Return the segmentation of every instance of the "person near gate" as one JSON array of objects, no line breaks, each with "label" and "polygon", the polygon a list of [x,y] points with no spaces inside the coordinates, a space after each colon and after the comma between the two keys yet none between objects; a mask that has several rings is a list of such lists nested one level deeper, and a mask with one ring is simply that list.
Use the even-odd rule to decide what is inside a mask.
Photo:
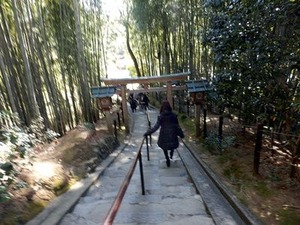
[{"label": "person near gate", "polygon": [[147,110],[149,105],[149,99],[147,95],[146,94],[142,94],[141,97],[141,106],[143,110]]},{"label": "person near gate", "polygon": [[172,159],[173,155],[175,149],[178,148],[179,144],[178,136],[184,139],[184,135],[178,121],[177,115],[172,111],[172,107],[168,101],[163,101],[161,105],[160,112],[155,125],[146,132],[144,134],[145,137],[153,133],[159,129],[160,128],[159,136],[157,144],[163,150],[166,161],[167,166],[170,167],[170,159]]},{"label": "person near gate", "polygon": [[137,107],[137,101],[134,97],[132,93],[131,93],[128,100],[129,101],[132,112],[135,112]]}]

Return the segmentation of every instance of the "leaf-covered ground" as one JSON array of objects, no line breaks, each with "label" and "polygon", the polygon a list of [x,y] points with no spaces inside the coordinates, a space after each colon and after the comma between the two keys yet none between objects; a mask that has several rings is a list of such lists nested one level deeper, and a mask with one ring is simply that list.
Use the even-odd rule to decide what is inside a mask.
[{"label": "leaf-covered ground", "polygon": [[[100,121],[95,126],[91,124],[87,124],[77,127],[69,132],[64,136],[48,144],[37,146],[23,158],[16,158],[13,163],[14,171],[14,181],[8,190],[12,197],[9,201],[0,204],[0,224],[7,225],[15,225],[24,224],[36,215],[52,200],[57,196],[65,192],[75,182],[83,178],[100,164],[103,159],[118,146],[119,142],[113,136],[109,135],[104,121]],[[121,132],[119,139],[122,137]]]},{"label": "leaf-covered ground", "polygon": [[[243,130],[241,125],[234,119],[224,118],[224,138],[226,137],[230,140],[234,139],[230,146],[218,155],[216,150],[206,150],[198,151],[202,158],[207,164],[222,180],[237,197],[247,206],[267,225],[295,225],[300,224],[300,176],[299,169],[295,179],[289,178],[291,167],[291,154],[286,146],[282,145],[281,142],[275,140],[270,145],[270,139],[268,135],[264,135],[264,140],[260,160],[259,175],[254,175],[253,163],[254,159],[255,139],[255,127]],[[217,132],[218,126],[218,116],[209,115],[208,132]],[[194,144],[196,149],[201,149],[205,148],[202,142],[197,140]]]}]

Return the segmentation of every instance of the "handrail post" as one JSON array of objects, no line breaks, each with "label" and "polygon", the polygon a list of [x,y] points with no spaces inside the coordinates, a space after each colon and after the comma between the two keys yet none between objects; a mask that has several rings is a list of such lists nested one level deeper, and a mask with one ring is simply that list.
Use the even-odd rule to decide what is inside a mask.
[{"label": "handrail post", "polygon": [[148,136],[146,136],[146,142],[147,152],[147,156],[148,162],[150,160],[149,147],[148,140]]},{"label": "handrail post", "polygon": [[141,181],[142,191],[142,195],[145,195],[145,191],[144,178],[143,170],[142,157],[141,150],[139,153],[139,158],[140,172]]},{"label": "handrail post", "polygon": [[[149,110],[147,108],[147,113],[146,111],[148,123],[148,128],[151,129],[151,123],[149,114]],[[150,144],[152,147],[152,137],[150,133],[149,137],[150,135]]]},{"label": "handrail post", "polygon": [[[149,112],[148,115],[148,126],[150,130],[151,128],[151,123],[149,115]],[[150,134],[150,144],[152,147],[152,137]]]}]

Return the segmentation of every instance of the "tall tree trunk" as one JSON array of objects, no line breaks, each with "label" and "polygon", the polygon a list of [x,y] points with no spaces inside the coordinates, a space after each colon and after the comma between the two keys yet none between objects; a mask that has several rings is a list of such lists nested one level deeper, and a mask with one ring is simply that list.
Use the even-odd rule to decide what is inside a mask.
[{"label": "tall tree trunk", "polygon": [[107,62],[107,58],[105,49],[104,42],[103,40],[105,39],[103,34],[103,30],[101,28],[100,33],[100,37],[101,41],[99,40],[101,43],[101,47],[102,51],[101,49],[102,57],[103,57],[102,60],[104,69],[105,77],[108,78]]},{"label": "tall tree trunk", "polygon": [[170,60],[169,43],[168,36],[169,38],[169,31],[167,19],[167,15],[163,14],[162,24],[163,34],[163,48],[164,56],[163,54],[164,60],[164,73],[170,74],[171,73]]},{"label": "tall tree trunk", "polygon": [[2,18],[0,21],[2,22],[3,28],[0,26],[1,29],[0,32],[1,37],[3,40],[2,50],[5,57],[4,60],[5,62],[10,75],[9,78],[10,86],[15,88],[11,91],[13,91],[13,95],[15,103],[20,120],[26,124],[28,124],[28,117],[31,117],[26,113],[26,109],[25,104],[28,101],[22,101],[23,98],[27,99],[27,95],[21,95],[20,92],[21,87],[19,86],[24,84],[22,82],[18,82],[19,78],[19,76],[21,73],[20,65],[17,61],[15,57],[16,56],[18,55],[15,50],[12,43],[10,34],[7,25],[1,4],[0,7],[0,13]]},{"label": "tall tree trunk", "polygon": [[44,67],[39,65],[44,63],[39,61],[43,61],[44,57],[41,52],[41,45],[39,45],[39,40],[35,31],[34,33],[33,27],[37,27],[35,22],[35,18],[32,15],[32,11],[28,2],[28,0],[25,1],[26,17],[29,21],[25,24],[28,26],[24,26],[25,36],[28,43],[28,53],[29,51],[28,57],[31,63],[32,73],[32,77],[34,84],[34,88],[39,111],[40,114],[43,119],[43,127],[39,126],[39,129],[43,129],[50,127],[49,119],[46,107],[46,101],[45,103],[46,96],[43,88],[44,86],[42,77],[43,77],[45,71],[43,71]]},{"label": "tall tree trunk", "polygon": [[[42,13],[41,6],[39,5],[36,7],[38,8],[39,16],[39,26],[40,28],[46,54],[45,53],[44,57],[42,51],[39,51],[40,59],[42,63],[42,67],[44,71],[45,78],[44,78],[47,91],[48,92],[50,105],[54,113],[54,122],[53,126],[55,131],[61,134],[61,135],[64,134],[64,124],[62,116],[61,107],[59,103],[58,91],[54,77],[54,73],[52,68],[51,65],[50,55],[46,52],[51,52],[48,39],[47,39],[45,26],[44,25],[44,21]],[[40,46],[38,49],[41,49],[42,47],[40,42],[38,42]],[[46,60],[43,59],[45,58]]]},{"label": "tall tree trunk", "polygon": [[93,122],[92,119],[93,119],[91,109],[91,98],[90,93],[88,88],[88,84],[87,69],[84,54],[82,37],[80,25],[80,13],[78,0],[73,0],[74,8],[75,23],[76,33],[76,40],[78,53],[77,54],[78,59],[79,78],[82,94],[81,98],[82,98],[84,116],[86,121]]},{"label": "tall tree trunk", "polygon": [[29,123],[30,124],[32,119],[37,119],[39,116],[39,110],[38,110],[36,98],[34,90],[34,86],[30,65],[26,51],[24,44],[21,28],[18,16],[18,12],[16,4],[16,0],[12,0],[14,19],[17,35],[18,35],[19,43],[24,64],[26,76],[27,78],[27,90],[29,94],[29,104],[31,116]]},{"label": "tall tree trunk", "polygon": [[129,29],[129,25],[127,24],[125,25],[126,33],[126,41],[127,49],[130,55],[132,60],[133,60],[135,68],[137,73],[137,77],[141,77],[142,76],[139,68],[138,62],[131,48],[130,41]]},{"label": "tall tree trunk", "polygon": [[7,92],[9,100],[10,106],[12,110],[12,112],[17,113],[17,110],[15,102],[13,96],[12,90],[10,85],[9,80],[7,77],[7,75],[3,59],[1,52],[0,50],[0,67],[2,74],[2,75]]},{"label": "tall tree trunk", "polygon": [[[3,54],[0,48],[0,69],[2,73],[2,75],[7,92],[10,105],[12,112],[16,113],[18,112],[16,106],[15,101],[13,95],[12,89],[8,78],[7,76],[9,75],[5,67],[4,60],[2,54]],[[0,42],[1,46],[5,44],[3,41],[2,36],[0,38]],[[0,31],[2,34],[1,23],[0,25]]]}]

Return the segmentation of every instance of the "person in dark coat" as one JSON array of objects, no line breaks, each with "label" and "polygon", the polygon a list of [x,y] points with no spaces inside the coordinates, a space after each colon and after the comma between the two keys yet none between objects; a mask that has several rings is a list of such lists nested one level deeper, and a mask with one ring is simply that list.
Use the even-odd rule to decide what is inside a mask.
[{"label": "person in dark coat", "polygon": [[137,101],[134,97],[133,94],[130,94],[129,98],[128,102],[129,101],[132,112],[135,112],[137,107]]},{"label": "person in dark coat", "polygon": [[[159,136],[157,144],[163,151],[166,159],[166,163],[169,168],[170,166],[170,159],[171,158],[172,159],[174,151],[179,146],[178,135],[178,129],[180,128],[179,123],[177,117],[177,115],[173,112],[169,102],[168,101],[164,101],[161,106],[160,111],[160,115],[158,116],[156,124],[143,135],[147,136],[153,133],[160,128]],[[180,138],[184,138],[184,134],[182,133]],[[168,149],[170,152],[170,157],[169,156],[168,153]]]},{"label": "person in dark coat", "polygon": [[149,103],[149,99],[147,95],[145,94],[144,94],[142,99],[142,103],[144,107],[143,106],[144,110],[148,109]]}]

